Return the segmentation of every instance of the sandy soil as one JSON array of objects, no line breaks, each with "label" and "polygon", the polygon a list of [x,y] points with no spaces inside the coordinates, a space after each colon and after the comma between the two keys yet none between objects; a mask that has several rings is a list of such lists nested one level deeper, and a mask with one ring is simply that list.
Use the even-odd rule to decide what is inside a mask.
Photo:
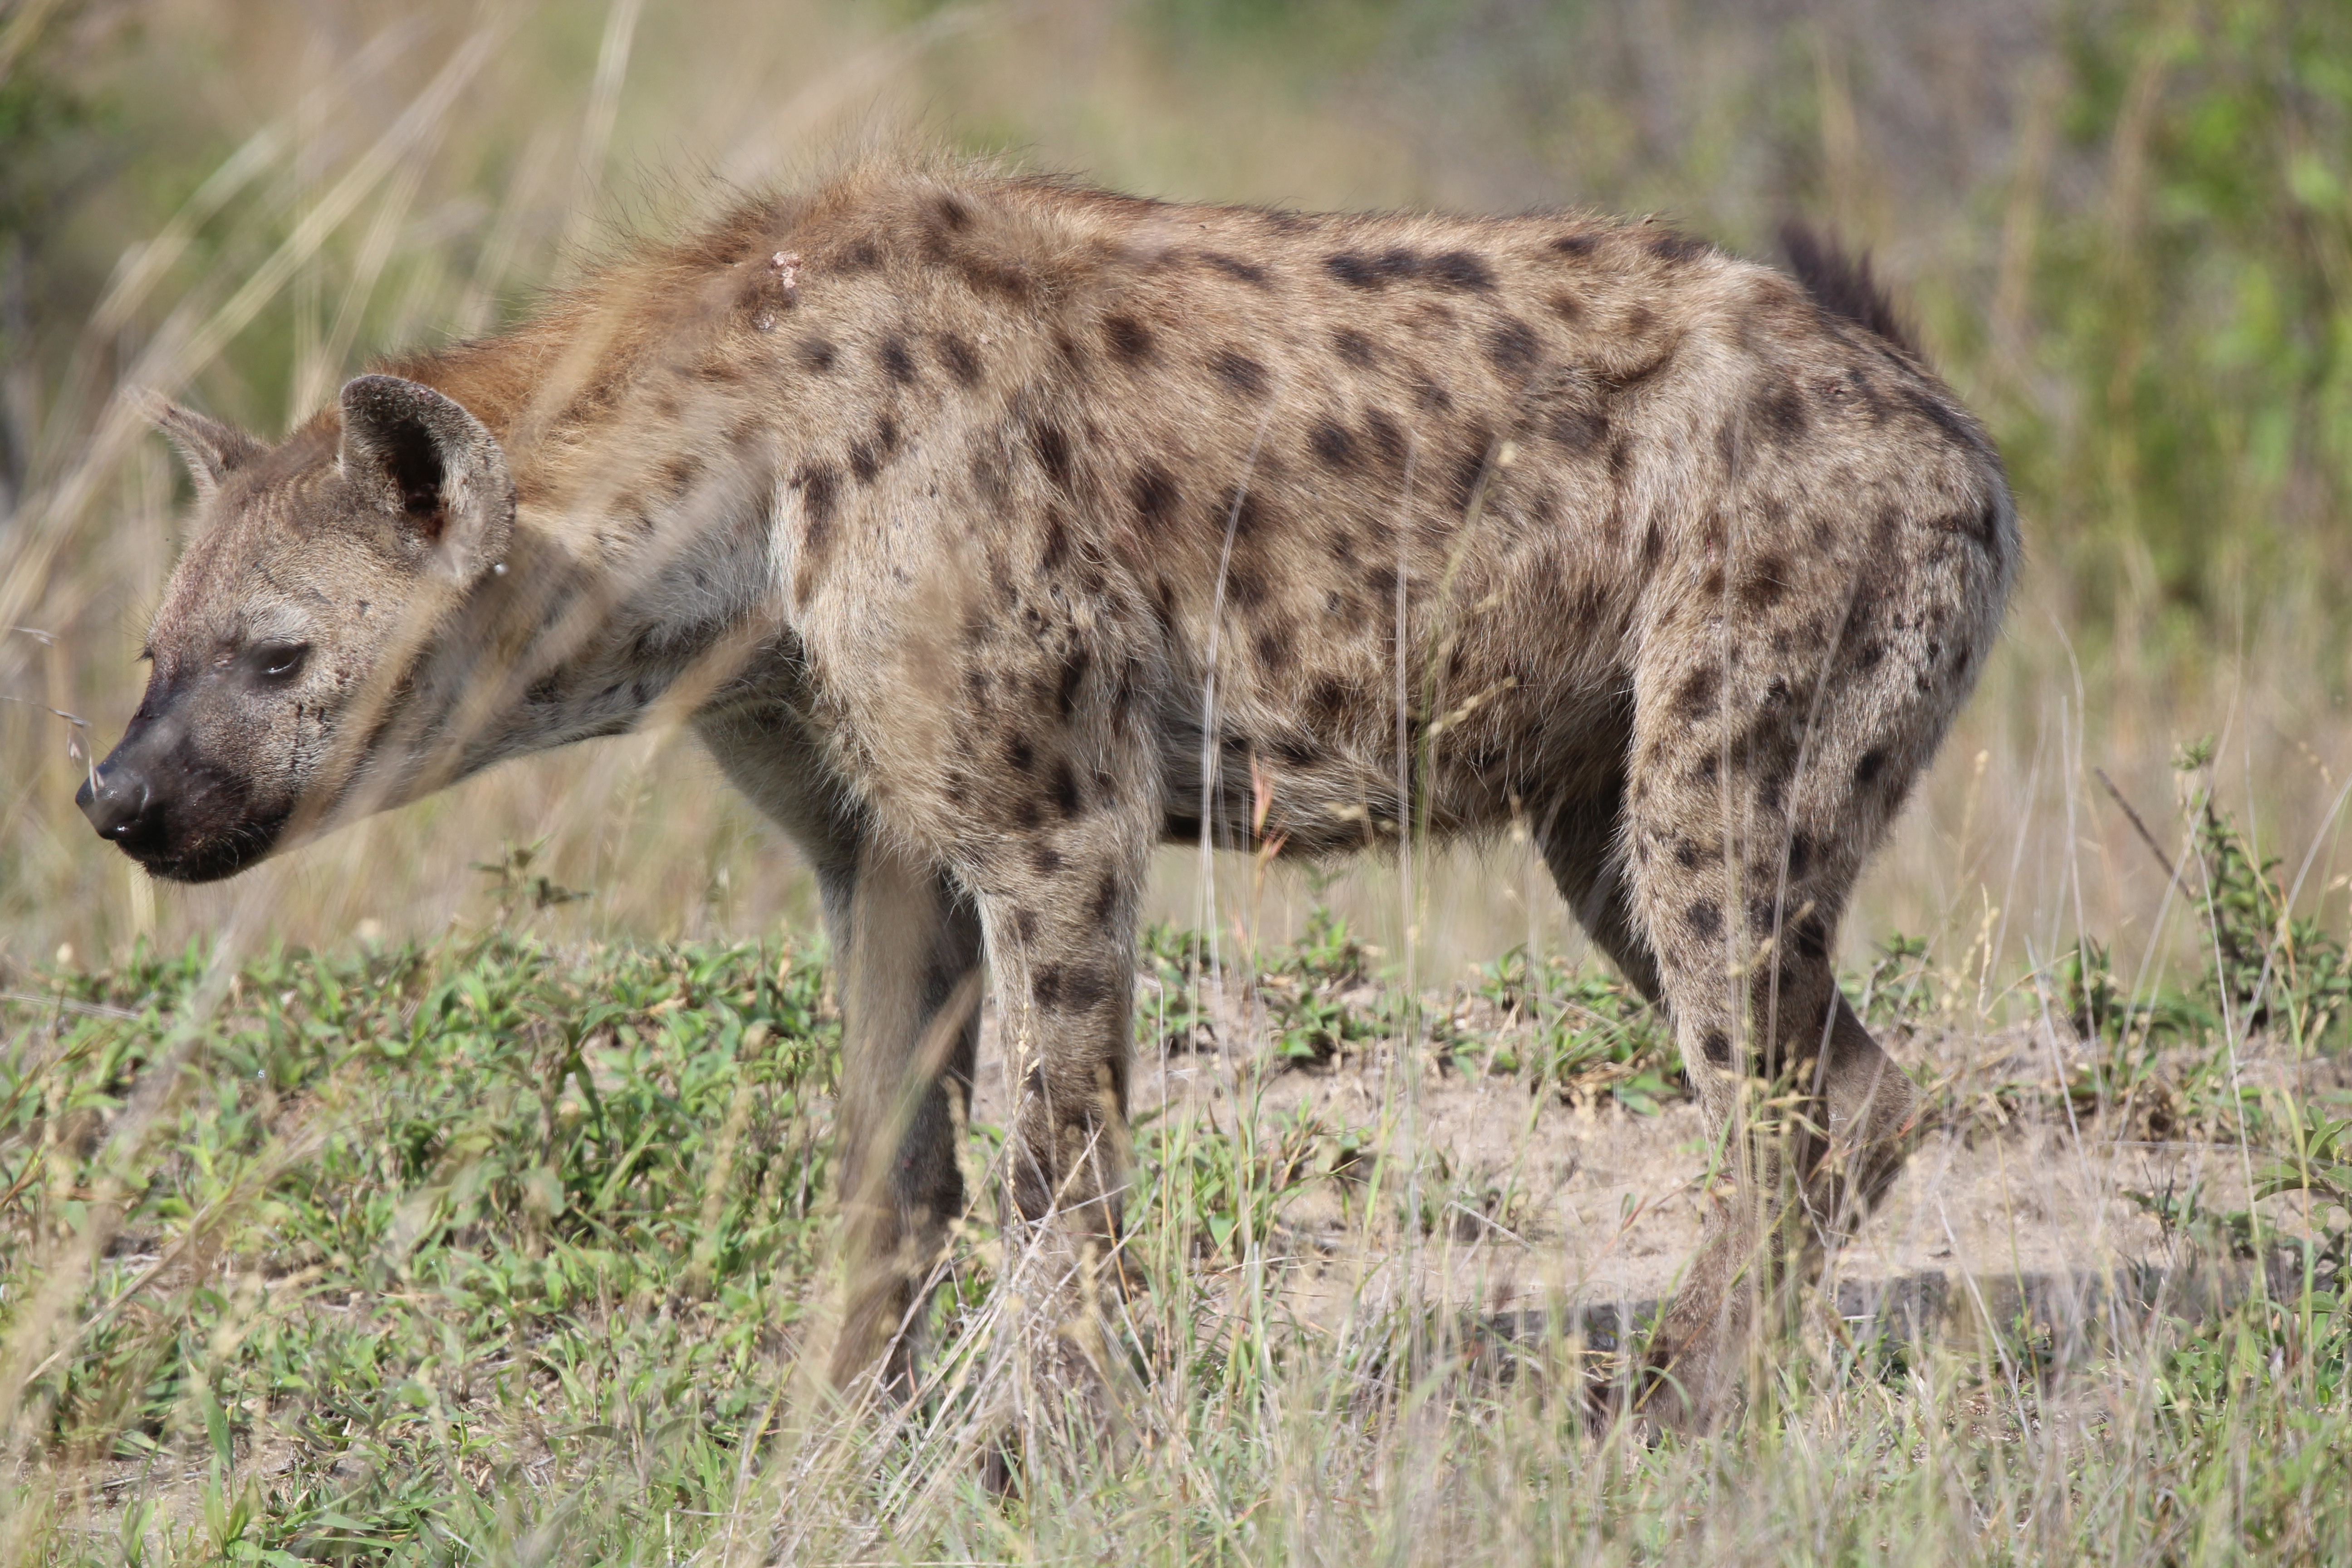
[{"label": "sandy soil", "polygon": [[[1332,1130],[1353,1129],[1400,1165],[1421,1150],[1421,1208],[1437,1220],[1417,1239],[1405,1226],[1349,1224],[1361,1188],[1339,1181],[1312,1181],[1283,1208],[1282,1249],[1292,1261],[1284,1294],[1303,1316],[1326,1322],[1414,1286],[1423,1297],[1489,1314],[1653,1300],[1668,1292],[1700,1233],[1708,1152],[1696,1105],[1675,1099],[1651,1116],[1627,1110],[1605,1096],[1573,1104],[1509,1077],[1468,1075],[1443,1066],[1427,1047],[1405,1054],[1385,1042],[1318,1068],[1281,1068],[1254,1049],[1210,1048],[1139,1060],[1132,1099],[1139,1116],[1203,1116],[1223,1130],[1273,1129],[1306,1110]],[[2054,1088],[2090,1054],[2062,1022],[1974,1037],[1947,1034],[1890,1041],[1895,1058],[1930,1085],[1945,1113],[1922,1136],[1886,1201],[1832,1264],[1842,1313],[1854,1317],[1879,1306],[1929,1317],[2007,1321],[2022,1305],[2037,1318],[2077,1321],[2115,1302],[2191,1311],[2243,1289],[2250,1268],[2216,1247],[2170,1236],[2135,1196],[2197,1194],[2209,1211],[2245,1207],[2253,1163],[2237,1147],[2147,1137],[2147,1117],[2070,1111]],[[992,1018],[985,1025],[974,1118],[1002,1124],[1005,1097]],[[2247,1062],[2247,1080],[2284,1077],[2284,1063]],[[1224,1028],[1225,1038],[1249,1042],[1249,1029]]]}]

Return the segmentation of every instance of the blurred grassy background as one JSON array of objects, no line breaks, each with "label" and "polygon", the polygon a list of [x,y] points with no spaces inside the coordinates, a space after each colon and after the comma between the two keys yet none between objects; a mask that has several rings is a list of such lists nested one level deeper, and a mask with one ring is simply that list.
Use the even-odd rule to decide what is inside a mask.
[{"label": "blurred grassy background", "polygon": [[[118,398],[125,380],[145,381],[274,436],[382,349],[496,329],[623,227],[675,223],[727,184],[790,180],[859,140],[916,135],[1063,168],[1152,195],[1333,206],[1653,210],[1755,255],[1784,216],[1807,215],[1875,254],[1950,379],[1996,431],[2017,479],[2031,555],[2004,649],[1848,927],[1850,956],[1899,928],[2004,975],[2094,931],[2132,954],[2164,952],[2164,876],[2093,773],[2108,774],[2164,839],[2178,834],[2176,747],[2211,734],[2219,796],[2287,867],[2340,926],[2336,802],[2352,766],[2347,709],[2352,446],[2352,8],[2318,0],[1991,0],[1928,8],[1885,0],[1147,0],[932,6],[919,0],[420,4],[358,0],[16,0],[0,12],[0,962],[120,953],[142,931],[173,946],[200,931],[315,943],[428,934],[489,910],[477,863],[543,838],[539,871],[594,896],[546,913],[550,934],[747,935],[814,907],[797,862],[677,737],[643,736],[513,766],[213,889],[154,888],[89,833],[70,804],[88,742],[112,743],[144,679],[131,657],[184,529],[187,483]],[[1568,935],[1541,869],[1512,844],[1429,866],[1405,893],[1392,868],[1352,871],[1331,896],[1383,945],[1415,938],[1433,969]],[[1281,932],[1308,897],[1302,877],[1220,868],[1223,916]],[[1192,859],[1171,852],[1161,910],[1200,919]]]}]

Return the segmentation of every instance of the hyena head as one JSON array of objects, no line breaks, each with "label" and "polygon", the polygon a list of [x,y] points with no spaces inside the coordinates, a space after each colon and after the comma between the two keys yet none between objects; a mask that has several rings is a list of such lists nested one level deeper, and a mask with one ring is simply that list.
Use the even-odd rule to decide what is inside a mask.
[{"label": "hyena head", "polygon": [[152,675],[126,733],[76,797],[95,828],[158,877],[197,882],[227,877],[314,831],[340,810],[385,807],[414,793],[428,759],[417,722],[402,721],[426,660],[449,641],[458,605],[499,565],[512,530],[515,491],[499,444],[471,414],[436,390],[392,376],[363,375],[342,388],[338,422],[322,415],[276,448],[203,416],[159,402],[153,415],[187,459],[198,492],[199,529],[173,573],[145,646]]}]

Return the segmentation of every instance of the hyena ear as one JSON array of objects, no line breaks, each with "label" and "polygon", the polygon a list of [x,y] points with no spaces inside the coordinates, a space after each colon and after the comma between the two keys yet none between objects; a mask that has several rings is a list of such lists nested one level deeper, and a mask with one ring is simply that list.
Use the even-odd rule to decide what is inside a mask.
[{"label": "hyena ear", "polygon": [[487,428],[460,405],[431,387],[390,375],[370,374],[347,382],[340,395],[341,421],[341,468],[382,510],[392,515],[402,541],[426,568],[467,586],[489,571],[507,550],[515,508],[515,492],[503,451]]},{"label": "hyena ear", "polygon": [[131,394],[148,417],[173,443],[188,468],[201,506],[208,503],[230,473],[267,454],[266,444],[238,429],[179,405],[152,391],[138,390]]}]

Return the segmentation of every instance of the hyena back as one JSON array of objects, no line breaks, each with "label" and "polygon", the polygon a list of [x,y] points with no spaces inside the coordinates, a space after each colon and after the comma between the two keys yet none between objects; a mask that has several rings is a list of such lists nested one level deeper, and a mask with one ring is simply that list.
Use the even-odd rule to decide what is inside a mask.
[{"label": "hyena back", "polygon": [[[855,1283],[839,1368],[904,1364],[915,1286],[963,1198],[950,1129],[977,1037],[972,976],[985,963],[1017,1086],[1013,1201],[1076,1237],[1117,1237],[1138,893],[1155,843],[1202,837],[1312,858],[1526,823],[1577,917],[1630,980],[1662,1004],[1742,1188],[1694,1266],[1659,1341],[1697,1415],[1716,1404],[1719,1343],[1794,1255],[1835,1234],[1892,1176],[1913,1098],[1834,985],[1832,939],[1857,872],[1929,758],[1990,651],[2018,554],[2014,515],[1993,447],[1843,263],[1801,255],[1807,287],[1658,227],[1581,218],[1341,216],[1167,205],[960,164],[865,166],[803,195],[751,201],[690,238],[616,261],[511,334],[391,362],[275,447],[174,407],[160,416],[192,462],[206,517],[155,622],[147,699],[84,801],[97,827],[164,877],[221,877],[337,819],[412,797],[504,757],[631,727],[659,705],[690,718],[729,776],[806,849],[820,877],[845,1013],[844,1192]],[[1753,1083],[1796,1110],[1769,1130],[1740,1110]]]}]

